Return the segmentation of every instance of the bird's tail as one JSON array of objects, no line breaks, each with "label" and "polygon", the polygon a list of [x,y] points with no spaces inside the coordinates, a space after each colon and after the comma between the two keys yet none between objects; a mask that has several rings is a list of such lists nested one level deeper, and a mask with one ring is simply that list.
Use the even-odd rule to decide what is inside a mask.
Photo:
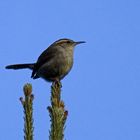
[{"label": "bird's tail", "polygon": [[19,64],[9,65],[4,68],[8,69],[12,69],[16,70],[21,69],[26,69],[27,68],[33,70],[35,63],[31,63],[27,64]]}]

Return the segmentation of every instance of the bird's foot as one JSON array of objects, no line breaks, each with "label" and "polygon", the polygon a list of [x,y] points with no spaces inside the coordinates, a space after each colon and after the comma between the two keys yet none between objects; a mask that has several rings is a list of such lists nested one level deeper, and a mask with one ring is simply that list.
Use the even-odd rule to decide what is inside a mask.
[{"label": "bird's foot", "polygon": [[54,79],[52,84],[55,85],[55,84],[60,87],[62,87],[62,85],[60,81],[60,79],[56,78]]}]

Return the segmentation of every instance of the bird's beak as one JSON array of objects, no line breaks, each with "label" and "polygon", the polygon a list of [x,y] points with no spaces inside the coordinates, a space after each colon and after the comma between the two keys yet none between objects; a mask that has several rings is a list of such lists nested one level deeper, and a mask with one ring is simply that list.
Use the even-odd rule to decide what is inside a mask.
[{"label": "bird's beak", "polygon": [[84,41],[79,41],[74,43],[77,45],[83,43],[87,43]]}]

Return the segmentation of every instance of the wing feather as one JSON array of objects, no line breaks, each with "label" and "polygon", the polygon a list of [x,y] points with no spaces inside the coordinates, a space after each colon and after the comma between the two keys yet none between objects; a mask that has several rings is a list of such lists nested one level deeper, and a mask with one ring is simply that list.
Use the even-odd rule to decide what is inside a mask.
[{"label": "wing feather", "polygon": [[57,54],[58,50],[58,46],[51,46],[47,48],[39,57],[35,65],[33,70],[31,78],[32,76],[32,78],[36,77],[36,74],[38,70],[43,64],[48,62],[52,59],[53,59],[56,54]]}]

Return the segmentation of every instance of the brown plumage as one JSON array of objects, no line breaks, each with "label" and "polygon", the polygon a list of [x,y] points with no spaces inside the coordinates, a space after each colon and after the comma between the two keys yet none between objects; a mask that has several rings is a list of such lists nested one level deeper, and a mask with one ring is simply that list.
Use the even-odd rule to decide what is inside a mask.
[{"label": "brown plumage", "polygon": [[19,69],[23,69],[27,68],[32,70],[32,73],[31,78],[36,79],[40,77],[48,81],[52,81],[59,80],[63,79],[69,72],[71,70],[73,63],[73,57],[74,47],[79,44],[82,43],[86,43],[83,41],[75,42],[75,41],[68,39],[62,39],[58,40],[48,47],[39,57],[36,63],[23,64],[19,64],[11,65],[6,66],[6,69],[15,69],[15,70]]}]

